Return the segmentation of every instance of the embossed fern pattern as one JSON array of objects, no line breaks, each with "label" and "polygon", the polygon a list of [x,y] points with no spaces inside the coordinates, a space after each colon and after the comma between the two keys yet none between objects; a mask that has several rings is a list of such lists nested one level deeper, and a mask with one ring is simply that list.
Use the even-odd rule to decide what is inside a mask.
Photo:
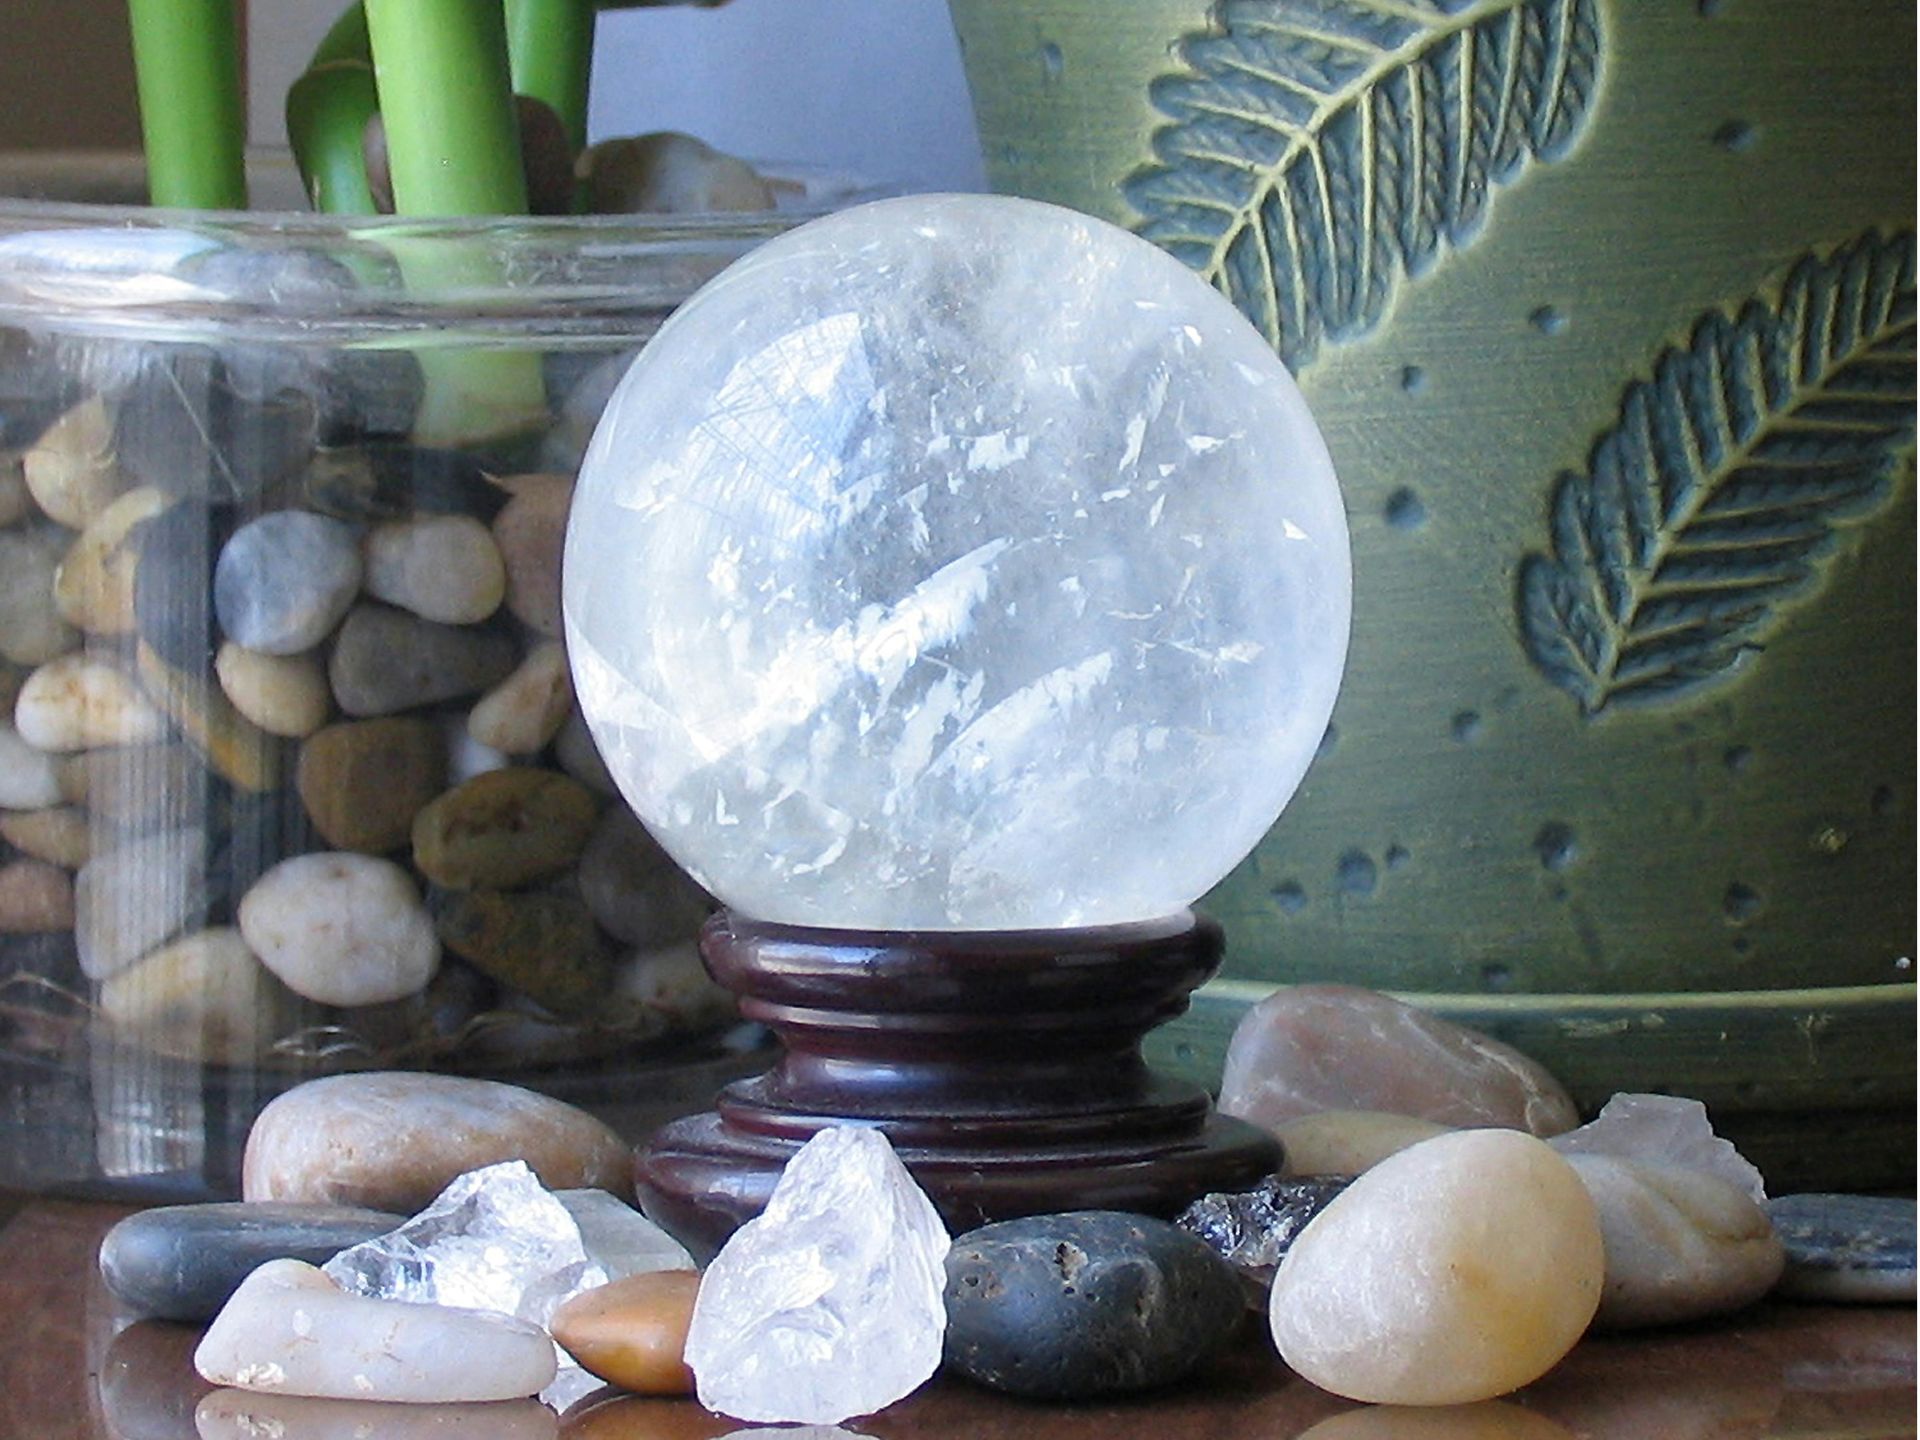
[{"label": "embossed fern pattern", "polygon": [[1494,187],[1515,178],[1531,158],[1551,160],[1567,152],[1582,130],[1597,90],[1602,50],[1598,0],[1223,0],[1215,29],[1181,42],[1186,71],[1154,82],[1152,101],[1169,120],[1152,139],[1156,161],[1126,181],[1126,197],[1143,218],[1137,230],[1199,271],[1256,322],[1293,370],[1308,363],[1324,342],[1355,339],[1379,323],[1402,276],[1417,277],[1474,236],[1484,223]]},{"label": "embossed fern pattern", "polygon": [[1914,236],[1909,232],[1890,237],[1874,233],[1794,265],[1775,304],[1750,299],[1734,318],[1712,311],[1696,324],[1689,343],[1662,353],[1648,378],[1627,386],[1617,423],[1595,442],[1586,473],[1561,475],[1549,508],[1552,555],[1528,555],[1519,574],[1518,615],[1524,645],[1536,665],[1592,715],[1611,705],[1670,698],[1726,676],[1760,647],[1782,604],[1815,580],[1839,525],[1882,504],[1914,435],[1915,365]]}]

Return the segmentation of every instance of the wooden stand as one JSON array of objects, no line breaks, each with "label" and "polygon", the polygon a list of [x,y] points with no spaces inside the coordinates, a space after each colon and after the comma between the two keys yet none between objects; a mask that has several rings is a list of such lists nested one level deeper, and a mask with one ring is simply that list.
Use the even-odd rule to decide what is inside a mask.
[{"label": "wooden stand", "polygon": [[1223,941],[1217,924],[1184,912],[1152,923],[1060,932],[886,933],[807,929],[716,915],[702,935],[702,952],[716,979],[740,996],[743,1015],[772,1027],[786,1043],[786,1055],[770,1073],[723,1089],[714,1112],[679,1121],[659,1131],[637,1160],[638,1187],[648,1213],[686,1240],[714,1246],[763,1208],[785,1161],[820,1127],[869,1122],[882,1128],[956,1233],[993,1220],[1072,1209],[1107,1208],[1170,1216],[1205,1191],[1248,1189],[1280,1164],[1278,1143],[1249,1125],[1214,1114],[1201,1088],[1150,1072],[1139,1051],[1148,1030],[1185,1010],[1188,994],[1218,966]]}]

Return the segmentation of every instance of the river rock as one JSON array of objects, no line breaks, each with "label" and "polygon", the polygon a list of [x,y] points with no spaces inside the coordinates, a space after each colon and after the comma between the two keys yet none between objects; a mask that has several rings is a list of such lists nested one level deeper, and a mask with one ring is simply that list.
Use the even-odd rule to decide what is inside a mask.
[{"label": "river rock", "polygon": [[365,443],[320,450],[302,476],[302,498],[319,512],[350,522],[376,523],[404,519],[418,513],[471,514],[489,523],[510,499],[507,491],[490,480],[476,457],[464,451],[423,446],[393,440],[372,440]]},{"label": "river rock", "polygon": [[1247,1192],[1209,1193],[1187,1207],[1176,1220],[1177,1227],[1205,1244],[1237,1271],[1250,1299],[1263,1310],[1276,1268],[1301,1231],[1349,1184],[1347,1177],[1336,1175],[1293,1177],[1274,1175]]},{"label": "river rock", "polygon": [[335,851],[292,857],[271,868],[245,895],[238,908],[238,925],[252,951],[295,993],[326,1004],[353,1006],[392,1001],[425,988],[438,965],[439,947],[431,920],[407,871],[389,861],[358,853]]},{"label": "river rock", "polygon": [[56,763],[50,755],[24,740],[11,724],[0,722],[0,807],[15,809],[39,809],[59,803],[63,797]]},{"label": "river rock", "polygon": [[35,859],[14,859],[0,863],[0,934],[30,934],[62,931],[72,927],[75,916],[74,882],[72,876],[63,868]]},{"label": "river rock", "polygon": [[688,1270],[666,1270],[629,1276],[575,1297],[555,1311],[549,1327],[555,1339],[589,1372],[632,1393],[652,1395],[685,1395],[693,1392],[694,1380],[684,1358],[686,1338],[700,1284],[699,1274]]},{"label": "river rock", "polygon": [[23,479],[41,512],[69,529],[81,530],[127,488],[128,479],[121,469],[114,449],[113,420],[98,398],[83,401],[56,420],[22,456]]},{"label": "river rock", "polygon": [[573,692],[565,649],[558,641],[543,641],[532,647],[515,671],[477,702],[468,719],[467,730],[474,741],[506,756],[529,756],[551,743],[573,704]]},{"label": "river rock", "polygon": [[717,150],[692,135],[665,131],[603,140],[588,148],[580,160],[589,194],[588,208],[594,214],[748,212],[772,209],[775,201],[769,184],[747,163]]},{"label": "river rock", "polygon": [[514,616],[548,638],[561,635],[560,590],[561,562],[573,483],[566,475],[513,477],[513,497],[493,521],[493,533],[507,572],[506,606]]},{"label": "river rock", "polygon": [[17,452],[0,450],[0,527],[11,526],[33,513],[35,506],[25,482],[21,458]]},{"label": "river rock", "polygon": [[367,594],[429,620],[445,624],[475,624],[494,613],[504,597],[507,573],[488,526],[467,515],[428,515],[374,526],[365,537],[362,550]]},{"label": "river rock", "polygon": [[1448,1131],[1451,1127],[1413,1117],[1373,1111],[1328,1111],[1282,1122],[1272,1130],[1283,1146],[1285,1173],[1299,1176],[1358,1175],[1392,1154]]},{"label": "river rock", "polygon": [[73,649],[80,642],[80,633],[62,618],[55,600],[56,574],[68,544],[67,533],[53,526],[38,525],[0,532],[0,656],[18,665],[40,665]]},{"label": "river rock", "polygon": [[441,944],[499,983],[528,997],[557,1017],[579,1021],[608,1020],[613,974],[611,959],[583,901],[565,892],[511,892],[494,890],[436,891],[430,902]]},{"label": "river rock", "polygon": [[310,649],[326,637],[345,616],[362,582],[362,562],[352,531],[337,520],[303,511],[281,510],[261,517],[238,529],[221,550],[214,574],[214,605],[223,632],[234,642],[267,654],[286,655]]},{"label": "river rock", "polygon": [[54,659],[36,669],[23,686],[14,711],[16,729],[22,738],[40,750],[60,752],[145,743],[166,737],[171,731],[166,716],[150,702],[134,679],[108,662],[76,653]]},{"label": "river rock", "polygon": [[178,741],[158,744],[101,749],[63,758],[59,770],[60,798],[70,804],[86,806],[93,821],[134,832],[177,824],[198,815],[207,803],[211,777],[191,749]]},{"label": "river rock", "polygon": [[297,789],[317,829],[335,848],[381,854],[408,845],[415,815],[440,792],[445,782],[447,765],[440,730],[429,721],[404,717],[335,723],[315,733],[301,747],[297,768]]},{"label": "river rock", "polygon": [[91,633],[113,635],[129,633],[135,628],[135,579],[140,557],[143,527],[166,507],[169,497],[154,487],[141,487],[118,497],[96,516],[70,547],[59,566],[54,582],[54,601],[65,621]]},{"label": "river rock", "polygon": [[1578,1111],[1566,1091],[1538,1064],[1505,1045],[1385,995],[1355,986],[1315,984],[1284,987],[1252,1008],[1236,1027],[1224,1062],[1220,1110],[1271,1130],[1284,1122],[1327,1110],[1375,1110],[1418,1117],[1449,1126],[1507,1126],[1540,1135],[1558,1134],[1578,1124]]},{"label": "river rock", "polygon": [[1825,1303],[1913,1303],[1915,1296],[1916,1250],[1916,1208],[1913,1199],[1830,1194],[1802,1194],[1775,1198],[1768,1207],[1774,1227],[1783,1242],[1786,1265],[1776,1293],[1786,1298]]},{"label": "river rock", "polygon": [[331,706],[331,694],[324,670],[311,652],[288,656],[265,655],[226,641],[215,656],[215,672],[224,694],[242,717],[266,733],[285,738],[301,738],[311,734],[325,723]]},{"label": "river rock", "polygon": [[577,861],[597,820],[598,803],[582,785],[556,772],[524,766],[480,774],[448,791],[419,812],[411,829],[415,866],[436,884],[448,888],[510,888],[529,884],[567,869]]},{"label": "river rock", "polygon": [[559,1424],[552,1410],[536,1398],[436,1404],[398,1404],[388,1401],[314,1397],[251,1392],[223,1387],[201,1398],[186,1434],[201,1440],[556,1440]]},{"label": "river rock", "polygon": [[538,1326],[496,1313],[368,1299],[343,1293],[319,1270],[297,1259],[276,1259],[263,1264],[245,1279],[210,1326],[195,1353],[195,1368],[207,1380],[244,1389],[295,1395],[427,1403],[510,1399],[533,1395],[553,1379],[556,1367],[551,1341]]},{"label": "river rock", "polygon": [[1565,1156],[1596,1155],[1698,1171],[1730,1184],[1760,1205],[1766,1198],[1762,1175],[1732,1144],[1714,1133],[1705,1105],[1696,1100],[1665,1095],[1620,1093],[1610,1099],[1592,1122],[1553,1138],[1552,1147]]},{"label": "river rock", "polygon": [[554,742],[554,754],[562,769],[568,774],[602,795],[612,796],[619,792],[584,719],[576,706],[562,724]]},{"label": "river rock", "polygon": [[238,790],[258,794],[279,784],[281,751],[267,733],[240,714],[221,691],[215,678],[203,672],[187,672],[173,666],[143,642],[136,651],[142,685],[213,771]]},{"label": "river rock", "polygon": [[91,851],[91,838],[87,813],[78,807],[62,806],[42,809],[0,812],[0,838],[27,856],[70,870],[76,870],[87,862]]},{"label": "river rock", "polygon": [[828,1425],[889,1406],[922,1385],[939,1366],[945,1321],[943,1263],[951,1242],[938,1213],[877,1128],[830,1126],[818,1131],[788,1160],[763,1212],[734,1233],[704,1273],[685,1348],[701,1406],[743,1420]]},{"label": "river rock", "polygon": [[1165,1222],[1117,1212],[1081,1212],[1000,1222],[958,1238],[947,1258],[945,1364],[981,1384],[1019,1395],[1052,1399],[1081,1399],[1163,1385],[1180,1379],[1225,1345],[1244,1312],[1240,1283],[1231,1269],[1205,1244]]},{"label": "river rock", "polygon": [[1541,1141],[1510,1130],[1488,1129],[1440,1136],[1393,1155],[1358,1178],[1299,1234],[1275,1274],[1268,1319],[1282,1359],[1309,1382],[1350,1399],[1390,1404],[1447,1405],[1492,1398],[1535,1380],[1560,1360],[1587,1329],[1602,1295],[1606,1259],[1597,1211],[1577,1173]]},{"label": "river rock", "polygon": [[651,1034],[690,1034],[718,1028],[737,1018],[735,997],[712,978],[701,959],[697,943],[689,943],[642,951],[629,958],[615,974],[612,990],[615,1003],[633,1012],[640,1028]]},{"label": "river rock", "polygon": [[631,945],[660,947],[695,938],[714,907],[711,897],[680,869],[624,804],[615,804],[602,816],[579,859],[578,879],[581,891],[597,922],[613,937]]},{"label": "river rock", "polygon": [[200,826],[187,826],[133,839],[91,858],[75,879],[75,933],[80,964],[88,978],[101,982],[204,917],[208,905],[205,881],[206,833]]},{"label": "river rock", "polygon": [[245,1065],[257,1059],[282,1032],[293,1010],[287,992],[260,964],[235,929],[220,926],[179,939],[109,976],[101,985],[98,1006],[120,1037],[158,1055],[209,1065]]},{"label": "river rock", "polygon": [[214,579],[217,560],[239,520],[232,506],[214,506],[198,500],[179,500],[145,523],[139,533],[139,552],[133,595],[135,624],[142,642],[171,667],[198,682],[206,676],[221,640],[215,605]]},{"label": "river rock", "polygon": [[248,1137],[243,1169],[245,1199],[366,1205],[412,1214],[427,1205],[457,1176],[507,1160],[524,1160],[549,1189],[598,1188],[631,1199],[632,1149],[606,1125],[574,1107],[524,1089],[494,1082],[423,1073],[373,1072],[312,1080],[277,1098],[263,1110]]},{"label": "river rock", "polygon": [[481,692],[502,681],[515,667],[515,647],[509,636],[491,631],[440,625],[382,605],[363,604],[355,608],[341,626],[329,663],[330,681],[341,710],[354,717],[372,717],[423,707]]},{"label": "river rock", "polygon": [[1596,1202],[1606,1251],[1605,1285],[1594,1325],[1601,1329],[1622,1329],[1676,1323],[1739,1309],[1766,1295],[1781,1274],[1785,1256],[1766,1211],[1741,1188],[1701,1171],[1621,1160],[1604,1155],[1577,1154],[1566,1157]]},{"label": "river rock", "polygon": [[99,1262],[104,1282],[116,1297],[142,1315],[197,1323],[213,1318],[251,1271],[269,1260],[291,1258],[318,1266],[343,1249],[382,1234],[403,1222],[404,1216],[353,1207],[273,1203],[211,1203],[164,1207],[138,1212],[117,1223],[100,1243]]}]

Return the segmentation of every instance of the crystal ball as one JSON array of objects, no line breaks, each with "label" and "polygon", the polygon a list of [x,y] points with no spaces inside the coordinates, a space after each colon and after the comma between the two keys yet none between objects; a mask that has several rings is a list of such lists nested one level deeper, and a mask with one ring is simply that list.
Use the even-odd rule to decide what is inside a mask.
[{"label": "crystal ball", "polygon": [[665,848],[731,909],[766,922],[872,930],[1062,929],[1152,919],[1188,907],[1249,852],[1296,789],[1325,731],[1345,657],[1351,563],[1341,497],[1323,441],[1291,377],[1252,325],[1182,264],[1122,229],[1048,204],[989,196],[917,196],[864,205],[806,224],[737,261],[673,314],[615,389],[583,460],[566,540],[562,608],[580,706],[619,789]]}]

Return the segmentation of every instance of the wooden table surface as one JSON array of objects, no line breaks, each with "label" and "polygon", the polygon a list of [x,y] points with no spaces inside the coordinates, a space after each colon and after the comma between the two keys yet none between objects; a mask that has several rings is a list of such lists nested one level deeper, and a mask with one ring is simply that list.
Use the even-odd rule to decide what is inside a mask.
[{"label": "wooden table surface", "polygon": [[[1740,1440],[1771,1436],[1858,1440],[1915,1435],[1915,1312],[1909,1307],[1818,1307],[1770,1304],[1718,1324],[1586,1341],[1553,1374],[1505,1401],[1451,1410],[1412,1412],[1357,1406],[1314,1389],[1284,1369],[1253,1325],[1235,1351],[1180,1387],[1127,1401],[1071,1406],[1018,1403],[945,1378],[885,1413],[849,1424],[844,1433],[882,1440],[1404,1440]],[[130,1323],[101,1288],[93,1260],[99,1239],[123,1208],[28,1201],[0,1229],[0,1435],[17,1440],[196,1440],[195,1407],[208,1388],[190,1370],[196,1329],[150,1321]],[[556,1433],[571,1440],[714,1440],[742,1428],[685,1403],[622,1399],[562,1422]],[[326,1416],[310,1434],[380,1440],[382,1426]],[[488,1440],[473,1425],[446,1428],[450,1440]],[[289,1426],[275,1440],[301,1440],[306,1427]]]}]

